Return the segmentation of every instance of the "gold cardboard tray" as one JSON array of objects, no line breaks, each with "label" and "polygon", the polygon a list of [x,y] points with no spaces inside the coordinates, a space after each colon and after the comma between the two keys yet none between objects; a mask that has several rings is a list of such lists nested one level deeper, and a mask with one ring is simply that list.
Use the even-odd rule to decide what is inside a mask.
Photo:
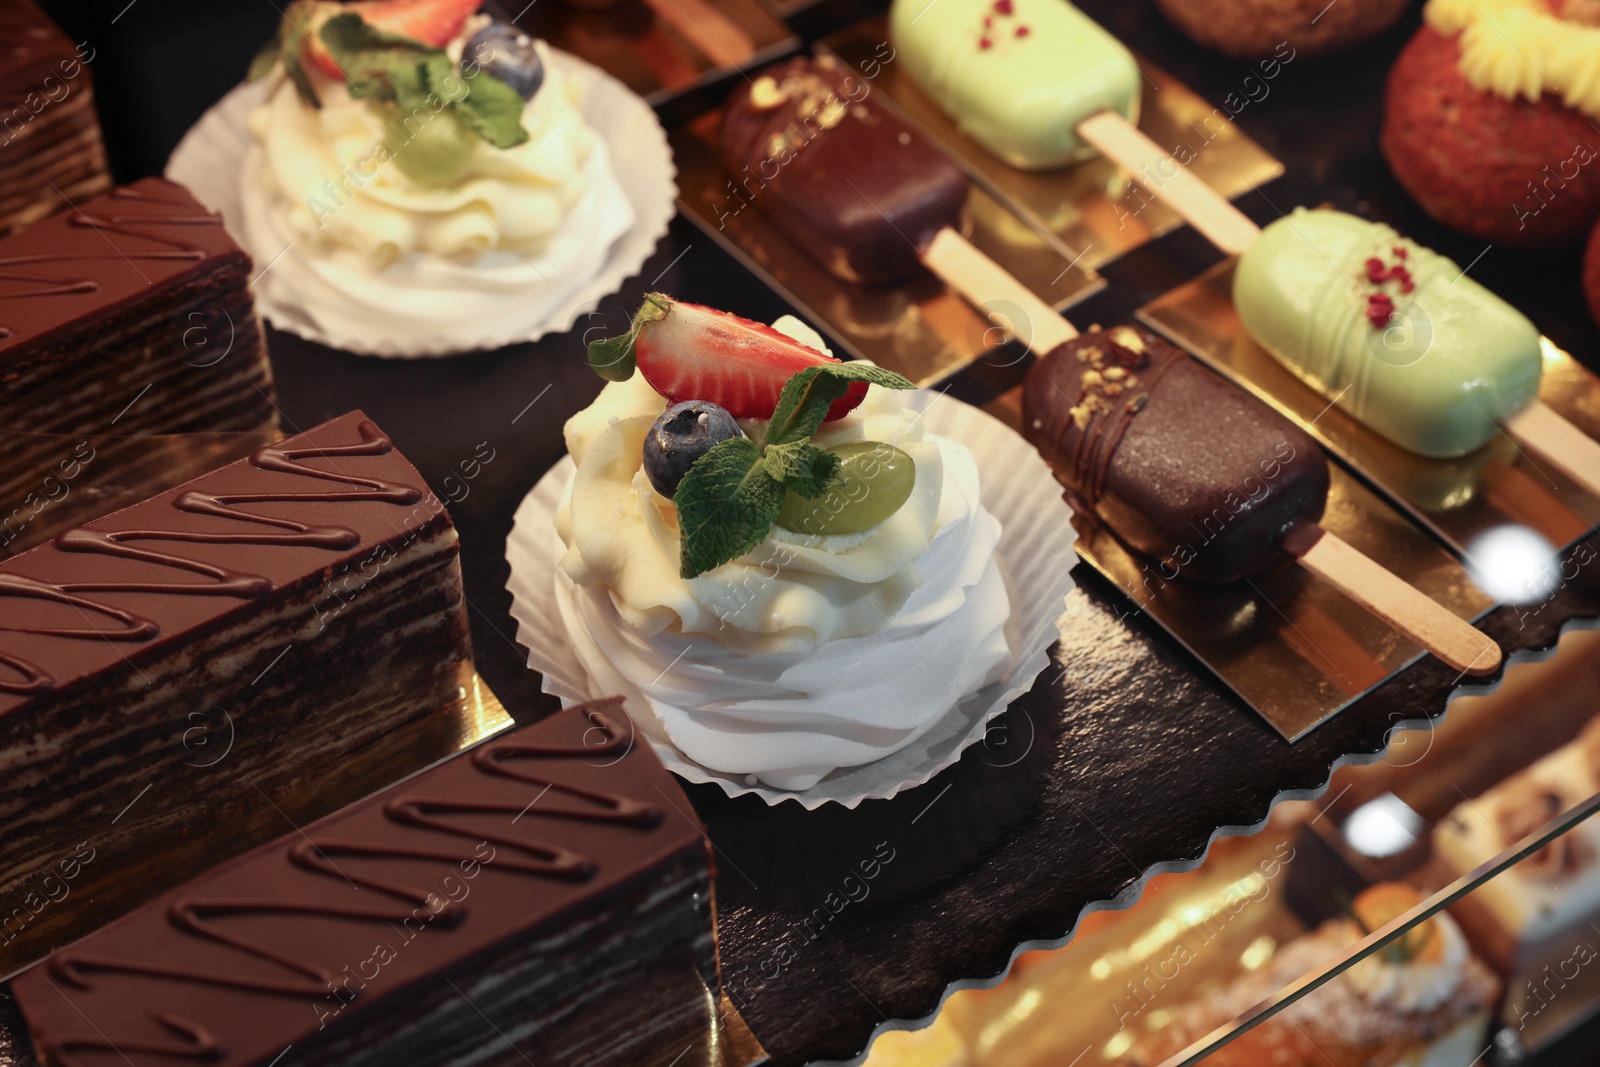
[{"label": "gold cardboard tray", "polygon": [[[736,197],[717,153],[723,113],[719,110],[705,114],[669,135],[678,167],[679,206],[702,230],[793,304],[800,315],[835,338],[855,358],[868,358],[927,387],[953,376],[1002,342],[1003,334],[933,275],[925,273],[903,284],[865,287],[839,281],[765,222],[756,207]],[[1052,307],[1063,309],[1087,297],[1104,286],[1102,278],[1066,256],[1044,235],[1000,205],[988,192],[973,184],[968,199],[968,239]]]},{"label": "gold cardboard tray", "polygon": [[[258,806],[230,808],[225,816],[155,844],[118,855],[110,855],[102,838],[98,852],[82,866],[59,899],[44,901],[37,911],[26,908],[27,922],[19,924],[14,913],[0,942],[0,978],[10,977],[48,955],[53,948],[68,943],[132,911],[158,895],[244,851],[277,838],[439,762],[513,725],[511,717],[469,663],[464,669],[460,699],[386,735],[341,761],[335,774],[309,767],[298,790],[279,796],[261,794]],[[226,751],[233,738],[218,724],[207,723],[206,744]],[[225,755],[214,760],[220,772],[226,769]]]},{"label": "gold cardboard tray", "polygon": [[[571,0],[549,3],[528,3],[524,0],[500,0],[499,4],[520,26],[554,46],[598,66],[654,105],[737,70],[769,62],[798,47],[799,40],[757,0]],[[731,51],[700,34],[700,8],[710,9],[725,19],[744,40]]]},{"label": "gold cardboard tray", "polygon": [[[1128,549],[1092,514],[1074,511],[1078,554],[1132,600],[1128,615],[1147,614],[1292,743],[1427,653],[1420,647],[1307,569],[1287,563],[1255,578],[1221,585],[1163,578],[1155,562]],[[1460,616],[1475,621],[1495,606],[1451,555],[1337,464],[1330,462],[1331,488],[1321,525]],[[1016,429],[1020,426],[1020,386],[988,405],[988,410]]]},{"label": "gold cardboard tray", "polygon": [[[1600,501],[1555,469],[1528,457],[1505,434],[1473,453],[1456,460],[1436,460],[1410,453],[1384,439],[1326,401],[1245,334],[1231,303],[1233,264],[1227,261],[1140,309],[1138,318],[1283,412],[1460,554],[1465,554],[1475,539],[1491,529],[1517,523],[1537,531],[1559,549],[1568,547],[1600,523]],[[1546,339],[1543,343],[1544,369],[1539,398],[1591,436],[1600,436],[1600,380]]]},{"label": "gold cardboard tray", "polygon": [[[824,39],[820,45],[860,69],[882,70],[873,83],[887,101],[945,147],[989,194],[1045,231],[1069,259],[1082,255],[1082,265],[1092,269],[1183,225],[1183,220],[1115,165],[1100,157],[1065,169],[1025,171],[1004,163],[962,132],[892,59],[885,61],[883,50],[888,37],[887,20],[879,15]],[[1281,176],[1284,166],[1241,131],[1224,108],[1214,107],[1159,67],[1139,57],[1144,80],[1139,129],[1176,157],[1189,160],[1188,168],[1207,185],[1231,199]]]}]

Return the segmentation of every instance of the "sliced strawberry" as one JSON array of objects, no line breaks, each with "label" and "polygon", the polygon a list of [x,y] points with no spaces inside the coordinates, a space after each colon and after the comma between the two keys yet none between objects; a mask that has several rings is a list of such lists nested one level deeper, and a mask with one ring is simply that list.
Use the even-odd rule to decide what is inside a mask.
[{"label": "sliced strawberry", "polygon": [[371,26],[436,47],[444,47],[458,34],[467,18],[478,11],[483,0],[357,0],[346,5],[346,9],[358,14]]},{"label": "sliced strawberry", "polygon": [[[796,373],[809,366],[840,362],[767,326],[716,309],[674,300],[665,316],[642,324],[634,346],[638,370],[656,391],[671,401],[704,400],[717,404],[737,418],[771,419],[785,383]],[[847,393],[829,408],[828,421],[840,418],[862,402],[868,383],[854,382]]]},{"label": "sliced strawberry", "polygon": [[368,24],[378,29],[409,38],[433,47],[443,48],[459,33],[466,20],[480,9],[483,0],[354,0],[348,3],[320,3],[311,23],[312,29],[305,51],[305,59],[329,77],[343,80],[343,73],[326,50],[317,34],[323,23],[336,14],[349,13],[357,14]]}]

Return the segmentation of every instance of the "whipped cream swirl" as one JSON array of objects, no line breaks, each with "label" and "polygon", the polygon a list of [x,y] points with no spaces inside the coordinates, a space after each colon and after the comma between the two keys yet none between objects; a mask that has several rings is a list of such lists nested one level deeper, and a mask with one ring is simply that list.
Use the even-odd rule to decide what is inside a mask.
[{"label": "whipped cream swirl", "polygon": [[246,244],[263,272],[258,280],[276,306],[298,313],[331,334],[411,333],[423,339],[510,336],[536,325],[602,268],[611,244],[635,221],[632,205],[613,173],[606,143],[587,125],[580,110],[575,61],[538,43],[547,79],[522,112],[529,140],[508,150],[477,143],[459,177],[434,187],[416,183],[391,161],[387,140],[396,136],[380,113],[333,80],[320,80],[321,109],[306,107],[287,80],[281,78],[247,122],[254,140],[240,178]]},{"label": "whipped cream swirl", "polygon": [[1511,101],[1520,97],[1536,101],[1547,91],[1560,95],[1566,105],[1600,119],[1600,27],[1557,15],[1547,0],[1429,0],[1424,12],[1427,25],[1445,37],[1457,37],[1461,53],[1459,68],[1471,86]]},{"label": "whipped cream swirl", "polygon": [[[653,490],[641,470],[643,435],[667,404],[639,377],[607,386],[595,403],[567,423],[567,444],[577,468],[556,526],[565,549],[555,595],[574,647],[597,690],[623,693],[643,730],[709,769],[756,779],[775,788],[804,790],[835,769],[871,762],[910,744],[966,696],[1003,677],[1013,659],[1005,631],[1011,603],[995,558],[1001,525],[979,503],[977,463],[963,443],[927,434],[891,391],[873,387],[857,411],[824,427],[814,440],[824,447],[862,439],[888,441],[913,456],[917,478],[910,498],[896,514],[863,535],[806,538],[779,530],[749,554],[693,579],[680,578],[676,508]],[[787,316],[776,327],[817,348],[822,339]]]}]

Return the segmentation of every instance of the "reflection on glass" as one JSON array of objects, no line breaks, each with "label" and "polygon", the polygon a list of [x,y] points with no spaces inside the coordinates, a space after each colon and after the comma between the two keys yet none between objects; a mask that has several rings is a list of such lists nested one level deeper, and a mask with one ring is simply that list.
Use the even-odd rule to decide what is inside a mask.
[{"label": "reflection on glass", "polygon": [[1593,1058],[1546,1060],[1566,1046],[1600,1048],[1600,819],[1600,712],[1600,631],[1568,634],[1557,655],[1545,663],[1515,665],[1498,693],[1456,701],[1439,729],[1400,732],[1378,762],[1340,769],[1322,798],[1280,805],[1264,830],[1250,837],[1218,840],[1199,870],[1153,878],[1131,910],[1087,915],[1065,948],[1024,954],[994,990],[956,993],[925,1031],[885,1033],[870,1051],[867,1067],[1096,1067],[1111,1064],[1299,1067],[1303,1064],[1425,1067],[1592,1062]]},{"label": "reflection on glass", "polygon": [[1560,583],[1556,553],[1552,545],[1536,531],[1518,524],[1507,524],[1492,529],[1476,538],[1467,549],[1466,560],[1474,582],[1497,601],[1512,604],[1526,604],[1541,601],[1553,593]]}]

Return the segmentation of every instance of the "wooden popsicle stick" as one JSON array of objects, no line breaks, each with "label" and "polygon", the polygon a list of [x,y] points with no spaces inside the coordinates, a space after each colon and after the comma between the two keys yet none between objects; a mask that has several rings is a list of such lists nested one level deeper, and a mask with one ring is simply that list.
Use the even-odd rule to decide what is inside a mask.
[{"label": "wooden popsicle stick", "polygon": [[1590,437],[1537,398],[1504,424],[1505,431],[1523,447],[1540,459],[1559,469],[1593,496],[1600,497],[1600,442]]},{"label": "wooden popsicle stick", "polygon": [[741,66],[753,56],[756,50],[753,40],[721,11],[705,0],[645,0],[659,18],[673,26],[716,66]]},{"label": "wooden popsicle stick", "polygon": [[922,255],[923,263],[953,290],[997,324],[1015,333],[1015,325],[989,308],[996,303],[1008,303],[1017,309],[1027,323],[1028,334],[1017,338],[1040,355],[1078,336],[1076,328],[1052,308],[954,230],[946,228],[938,233]]},{"label": "wooden popsicle stick", "polygon": [[1300,563],[1455,669],[1470,675],[1492,674],[1501,665],[1502,653],[1497,643],[1473,626],[1334,535],[1311,525],[1292,532],[1284,547],[1299,558]]},{"label": "wooden popsicle stick", "polygon": [[1260,234],[1260,228],[1223,196],[1193,174],[1188,167],[1177,163],[1170,154],[1116,112],[1108,110],[1083,121],[1075,130],[1081,138],[1125,170],[1221,250],[1231,255],[1239,255],[1253,245]]}]

